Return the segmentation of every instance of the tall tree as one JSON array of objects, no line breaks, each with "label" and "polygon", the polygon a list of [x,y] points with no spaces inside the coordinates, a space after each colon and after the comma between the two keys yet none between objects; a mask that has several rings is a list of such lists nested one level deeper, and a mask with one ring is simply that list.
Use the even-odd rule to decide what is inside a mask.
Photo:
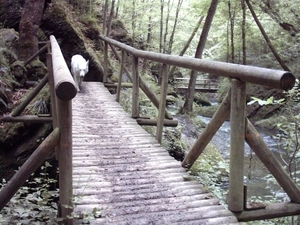
[{"label": "tall tree", "polygon": [[[198,21],[193,31],[188,40],[185,44],[183,48],[179,54],[179,56],[183,56],[186,51],[188,48],[193,39],[197,32],[200,27],[201,24],[204,18],[204,16],[200,16]],[[176,66],[172,66],[169,72],[169,79],[172,76],[176,68]]]},{"label": "tall tree", "polygon": [[242,14],[242,18],[243,16],[242,21],[242,50],[243,54],[242,59],[243,57],[242,61],[242,64],[245,65],[247,64],[246,59],[246,13],[245,0],[241,0]]},{"label": "tall tree", "polygon": [[132,0],[132,18],[131,22],[132,28],[132,35],[133,42],[132,44],[134,48],[135,45],[135,40],[136,36],[135,38],[136,34],[135,35],[136,27],[136,0]]},{"label": "tall tree", "polygon": [[45,0],[26,0],[22,11],[21,20],[19,26],[19,56],[20,60],[26,60],[38,51],[38,34],[39,28],[42,18],[45,4]]},{"label": "tall tree", "polygon": [[[195,58],[202,58],[202,54],[205,46],[209,31],[216,11],[218,3],[219,0],[212,0],[210,7],[209,7],[207,15],[201,35],[198,44],[195,55]],[[186,99],[184,105],[181,110],[182,113],[187,112],[191,112],[193,109],[193,105],[195,90],[196,81],[197,71],[192,70],[191,73],[189,82],[189,86],[186,95]]]},{"label": "tall tree", "polygon": [[177,26],[179,14],[181,6],[183,2],[183,0],[178,0],[178,2],[176,10],[175,18],[173,27],[170,37],[167,53],[170,54],[172,53],[172,49],[174,38],[175,33]]},{"label": "tall tree", "polygon": [[255,21],[261,32],[261,33],[266,41],[266,42],[271,50],[274,56],[277,60],[283,69],[287,71],[291,71],[290,70],[283,60],[281,58],[272,44],[271,41],[266,33],[257,16],[249,0],[245,0],[246,3],[251,13],[253,18]]},{"label": "tall tree", "polygon": [[163,37],[163,45],[162,49],[163,53],[166,53],[166,46],[168,31],[169,27],[169,23],[170,11],[172,7],[170,2],[172,1],[170,0],[168,0],[167,8],[167,12],[165,24],[165,31]]},{"label": "tall tree", "polygon": [[159,46],[159,52],[161,53],[163,49],[163,28],[164,12],[164,0],[161,0],[160,11],[160,31]]},{"label": "tall tree", "polygon": [[234,32],[235,16],[235,10],[232,10],[231,2],[229,0],[228,2],[228,9],[229,19],[230,25],[229,23],[230,29],[230,43],[231,49],[230,54],[231,58],[230,56],[230,62],[234,63],[235,61],[235,55],[234,38]]}]

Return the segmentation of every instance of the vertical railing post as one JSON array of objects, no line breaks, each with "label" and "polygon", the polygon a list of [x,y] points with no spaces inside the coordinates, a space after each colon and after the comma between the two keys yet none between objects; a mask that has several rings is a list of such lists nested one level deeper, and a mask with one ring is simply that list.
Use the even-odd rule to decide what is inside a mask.
[{"label": "vertical railing post", "polygon": [[57,98],[57,104],[58,120],[59,128],[61,132],[60,141],[58,146],[59,176],[59,192],[60,206],[61,214],[62,218],[67,218],[68,215],[71,215],[72,211],[73,203],[72,198],[73,198],[72,175],[72,101],[68,100],[67,101]]},{"label": "vertical railing post", "polygon": [[168,65],[164,64],[163,63],[161,74],[161,83],[160,100],[158,114],[158,118],[156,134],[156,138],[159,143],[161,143],[162,137],[163,128],[164,122],[165,112],[166,102],[166,98],[168,86]]},{"label": "vertical railing post", "polygon": [[107,83],[108,79],[108,43],[106,42],[104,42],[104,67],[103,65],[104,72],[103,79],[103,83]]},{"label": "vertical railing post", "polygon": [[126,55],[124,50],[122,50],[121,66],[119,75],[118,82],[116,97],[116,101],[119,102],[120,98],[120,94],[122,81],[122,75],[124,71],[125,57]]},{"label": "vertical railing post", "polygon": [[50,36],[52,57],[52,65],[54,77],[54,85],[56,97],[57,117],[57,122],[60,132],[60,139],[58,147],[59,176],[59,199],[60,207],[59,205],[60,216],[65,219],[66,224],[71,224],[74,222],[67,217],[71,215],[73,208],[73,203],[72,198],[73,198],[72,175],[72,99],[76,96],[77,92],[74,81],[68,68],[61,51],[59,46],[54,36]]},{"label": "vertical railing post", "polygon": [[132,58],[133,61],[132,66],[132,74],[133,78],[132,83],[133,81],[132,99],[132,117],[134,118],[138,118],[139,116],[139,79],[138,62],[138,58],[134,56]]},{"label": "vertical railing post", "polygon": [[246,100],[246,83],[241,81],[237,79],[232,79],[231,82],[232,89],[231,90],[231,108],[230,121],[231,125],[230,142],[230,167],[229,186],[228,203],[228,207],[231,211],[235,212],[239,212],[243,211],[244,207],[244,186],[243,182],[244,176],[243,172],[244,170],[244,154],[245,136]]},{"label": "vertical railing post", "polygon": [[53,128],[54,128],[58,127],[57,114],[56,103],[56,99],[54,87],[54,80],[52,60],[52,55],[51,53],[47,53],[46,56],[47,62],[48,76],[48,80],[50,92],[51,106],[51,113],[53,124]]}]

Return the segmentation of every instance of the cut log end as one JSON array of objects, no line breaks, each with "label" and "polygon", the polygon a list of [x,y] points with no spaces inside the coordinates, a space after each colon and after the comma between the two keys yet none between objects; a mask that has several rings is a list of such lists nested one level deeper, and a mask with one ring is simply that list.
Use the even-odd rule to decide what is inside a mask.
[{"label": "cut log end", "polygon": [[280,83],[282,89],[285,90],[289,90],[293,88],[295,84],[295,77],[291,74],[293,73],[287,72],[286,73],[285,72],[281,78]]}]

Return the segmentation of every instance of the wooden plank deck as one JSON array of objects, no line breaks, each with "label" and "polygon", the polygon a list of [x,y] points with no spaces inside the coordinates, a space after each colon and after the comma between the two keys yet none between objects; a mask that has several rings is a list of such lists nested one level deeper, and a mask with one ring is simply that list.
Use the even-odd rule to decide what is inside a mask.
[{"label": "wooden plank deck", "polygon": [[[94,208],[101,210],[101,217],[90,220],[90,224],[148,225],[153,224],[161,225],[166,224],[238,224],[236,217],[223,206],[219,204],[219,200],[215,198],[196,181],[185,181],[184,178],[187,174],[178,161],[174,160],[165,149],[160,146],[154,137],[141,128],[122,108],[113,97],[101,83],[88,82],[83,84],[82,91],[73,100],[73,190],[75,198],[75,212],[81,212],[88,211],[90,215]],[[74,224],[82,224],[82,220],[74,220]]]}]

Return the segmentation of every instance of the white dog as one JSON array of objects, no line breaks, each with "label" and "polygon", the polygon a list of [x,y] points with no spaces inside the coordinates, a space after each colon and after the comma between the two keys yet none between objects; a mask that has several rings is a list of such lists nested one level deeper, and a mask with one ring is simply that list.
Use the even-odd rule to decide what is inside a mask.
[{"label": "white dog", "polygon": [[88,68],[89,60],[86,61],[81,55],[74,55],[71,60],[71,72],[73,76],[76,86],[78,92],[80,91],[80,87],[84,77],[87,72],[88,72]]}]

